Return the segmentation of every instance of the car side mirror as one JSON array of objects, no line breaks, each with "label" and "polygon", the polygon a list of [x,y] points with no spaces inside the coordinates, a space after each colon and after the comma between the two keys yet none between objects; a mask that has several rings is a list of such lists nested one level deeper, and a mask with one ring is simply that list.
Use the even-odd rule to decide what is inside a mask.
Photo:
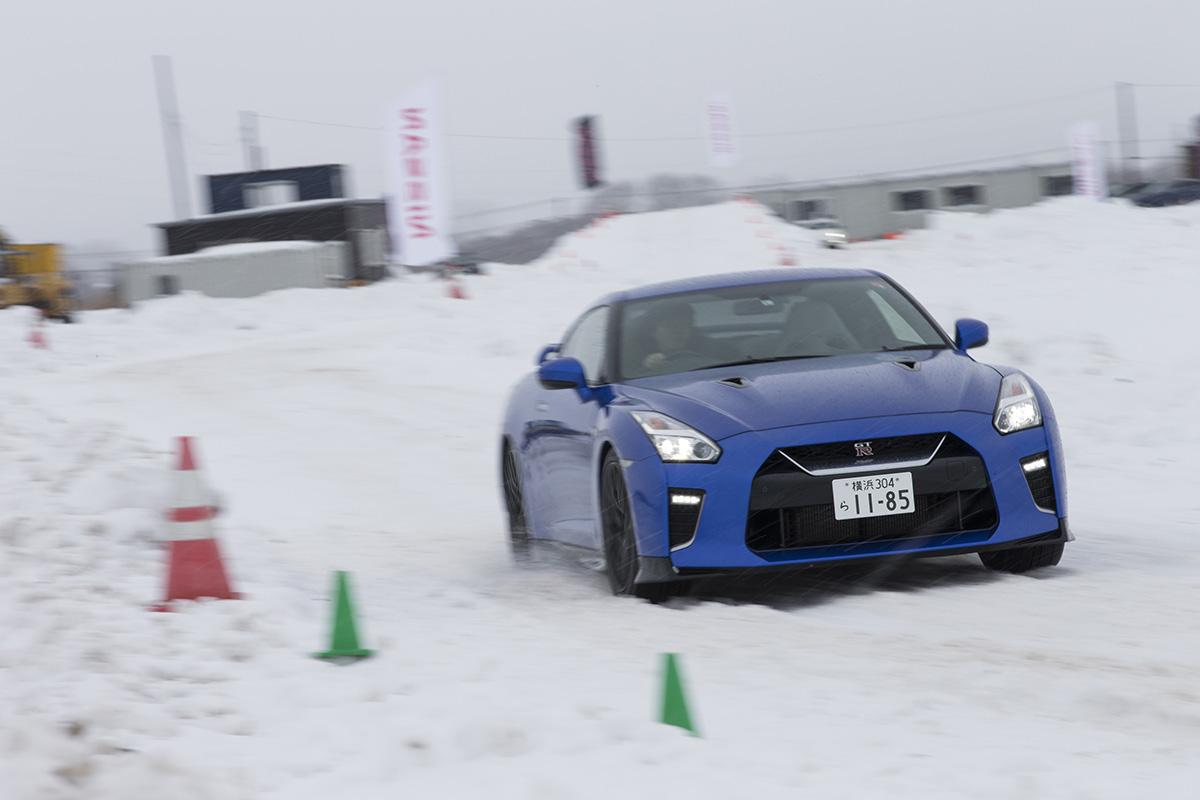
[{"label": "car side mirror", "polygon": [[987,324],[979,320],[966,318],[957,320],[955,326],[955,346],[962,351],[986,345],[989,339],[989,330]]},{"label": "car side mirror", "polygon": [[545,389],[580,389],[586,387],[586,379],[582,364],[578,359],[571,357],[562,357],[549,360],[541,364],[537,372],[539,381]]},{"label": "car side mirror", "polygon": [[539,352],[535,364],[540,365],[546,362],[550,355],[558,352],[560,345],[561,344],[555,343],[544,346]]}]

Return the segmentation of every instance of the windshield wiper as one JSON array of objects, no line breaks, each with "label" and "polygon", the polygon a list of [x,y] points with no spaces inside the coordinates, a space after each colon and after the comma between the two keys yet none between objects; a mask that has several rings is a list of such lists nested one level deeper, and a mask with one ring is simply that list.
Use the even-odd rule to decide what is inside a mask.
[{"label": "windshield wiper", "polygon": [[949,345],[943,344],[915,344],[892,347],[882,347],[878,352],[895,352],[910,351],[930,349],[947,349]]},{"label": "windshield wiper", "polygon": [[709,369],[723,368],[753,364],[778,362],[785,361],[830,357],[830,354],[807,354],[803,355],[778,356],[766,357],[750,357],[740,360],[733,361],[693,368],[685,371],[697,371]]}]

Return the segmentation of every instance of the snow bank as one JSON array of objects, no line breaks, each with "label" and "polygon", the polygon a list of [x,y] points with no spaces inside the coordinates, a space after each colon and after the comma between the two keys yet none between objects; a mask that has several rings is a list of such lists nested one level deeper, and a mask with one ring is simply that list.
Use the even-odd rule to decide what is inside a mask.
[{"label": "snow bank", "polygon": [[[1135,792],[1181,796],[1191,783],[1200,704],[1194,690],[1197,513],[1191,470],[1197,439],[1191,322],[1200,244],[1200,208],[1152,210],[1068,200],[988,216],[938,215],[933,228],[896,241],[823,252],[809,233],[743,203],[615,218],[565,238],[541,260],[465,279],[469,301],[447,299],[443,282],[416,277],[356,290],[291,290],[241,301],[183,296],[82,316],[80,325],[48,327],[49,352],[27,346],[28,309],[0,311],[0,657],[0,798],[259,798],[398,797],[581,798],[679,793],[695,797],[1127,797]],[[979,357],[1026,368],[1051,392],[1064,428],[1077,541],[1057,571],[1033,577],[994,576],[969,558],[933,560],[867,574],[820,573],[764,583],[718,582],[666,607],[607,597],[604,579],[573,559],[546,552],[530,569],[510,565],[495,484],[496,432],[506,388],[596,295],[647,281],[776,264],[791,257],[803,264],[882,268],[910,288],[947,327],[960,315],[990,322],[993,342]],[[218,527],[242,601],[195,604],[174,615],[145,612],[161,589],[161,528],[171,436],[197,434],[200,460],[227,507]],[[324,639],[330,570],[353,570],[365,637],[379,657],[344,669],[309,658]],[[652,724],[658,655],[680,651],[703,739]]]}]

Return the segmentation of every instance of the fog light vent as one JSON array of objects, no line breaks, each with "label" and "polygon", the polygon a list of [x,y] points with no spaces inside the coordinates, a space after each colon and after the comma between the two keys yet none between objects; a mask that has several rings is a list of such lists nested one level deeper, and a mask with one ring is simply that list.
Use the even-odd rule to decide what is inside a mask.
[{"label": "fog light vent", "polygon": [[1053,479],[1049,464],[1047,452],[1021,459],[1021,466],[1036,505],[1044,511],[1057,513],[1057,507]]},{"label": "fog light vent", "polygon": [[670,489],[669,494],[668,520],[670,549],[674,550],[687,545],[694,539],[705,495],[702,490],[678,489]]}]

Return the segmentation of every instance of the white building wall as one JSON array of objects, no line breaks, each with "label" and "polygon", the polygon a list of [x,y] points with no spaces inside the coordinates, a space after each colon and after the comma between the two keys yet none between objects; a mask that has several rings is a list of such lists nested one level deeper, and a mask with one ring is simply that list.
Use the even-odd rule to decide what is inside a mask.
[{"label": "white building wall", "polygon": [[319,288],[341,284],[347,272],[347,245],[342,242],[275,242],[226,245],[186,255],[155,258],[121,265],[122,301],[127,304],[175,293],[191,291],[214,297],[248,297],[286,288]]},{"label": "white building wall", "polygon": [[[885,234],[926,227],[930,211],[984,212],[997,208],[1010,208],[1030,205],[1044,199],[1043,177],[1070,175],[1069,165],[1052,165],[972,171],[858,182],[850,184],[817,186],[761,192],[755,196],[786,219],[794,221],[793,202],[800,200],[825,200],[833,216],[840,220],[852,239],[876,238]],[[929,194],[929,209],[902,211],[895,207],[895,193],[925,189]],[[950,205],[947,191],[951,186],[980,186],[980,202],[968,205]]]}]

